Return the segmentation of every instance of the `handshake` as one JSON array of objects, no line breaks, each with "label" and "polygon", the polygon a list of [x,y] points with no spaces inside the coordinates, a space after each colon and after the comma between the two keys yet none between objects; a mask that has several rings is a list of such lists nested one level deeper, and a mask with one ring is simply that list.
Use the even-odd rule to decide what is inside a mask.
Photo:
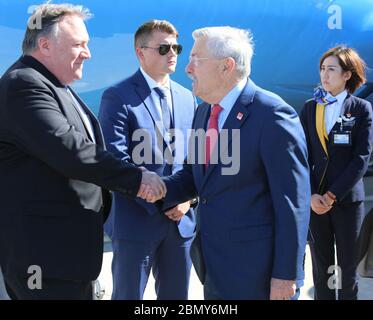
[{"label": "handshake", "polygon": [[163,181],[156,173],[149,171],[143,167],[139,167],[142,171],[142,175],[141,184],[137,196],[149,202],[153,203],[165,197],[167,190],[165,183]]}]

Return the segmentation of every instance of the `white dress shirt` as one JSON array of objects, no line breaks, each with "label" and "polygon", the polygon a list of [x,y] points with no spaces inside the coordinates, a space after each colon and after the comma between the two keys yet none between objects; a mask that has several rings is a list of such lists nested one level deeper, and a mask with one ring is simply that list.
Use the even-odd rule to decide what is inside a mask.
[{"label": "white dress shirt", "polygon": [[151,90],[151,97],[154,104],[155,105],[158,112],[159,116],[163,123],[162,114],[162,110],[160,102],[160,98],[156,91],[153,89],[157,87],[161,87],[163,88],[166,95],[168,105],[170,108],[170,112],[172,116],[173,112],[173,108],[171,95],[170,86],[170,81],[168,76],[167,79],[166,84],[162,86],[158,83],[152,78],[141,68],[140,69],[140,70],[144,77],[148,85]]},{"label": "white dress shirt", "polygon": [[[337,98],[337,102],[334,103],[326,106],[325,111],[325,117],[324,115],[326,129],[328,134],[329,134],[332,129],[340,116],[341,116],[344,101],[347,96],[347,91],[345,90],[333,98]],[[328,91],[326,98],[333,97]]]},{"label": "white dress shirt", "polygon": [[[219,105],[223,108],[219,115],[218,122],[219,131],[221,130],[229,114],[237,100],[247,83],[247,78],[245,78],[239,82],[235,87],[233,87],[231,91],[220,101]],[[211,109],[212,107],[214,105],[211,105]],[[208,127],[209,123],[208,125],[207,123],[207,129]]]},{"label": "white dress shirt", "polygon": [[89,117],[86,113],[85,111],[80,104],[76,99],[72,93],[68,88],[66,88],[67,92],[71,95],[74,105],[77,107],[78,111],[89,134],[93,142],[96,143],[96,141],[94,133],[93,126]]}]

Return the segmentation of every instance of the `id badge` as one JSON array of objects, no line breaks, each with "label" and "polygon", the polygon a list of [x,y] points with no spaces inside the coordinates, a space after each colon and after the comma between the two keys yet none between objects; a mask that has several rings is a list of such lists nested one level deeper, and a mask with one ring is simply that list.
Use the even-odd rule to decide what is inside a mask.
[{"label": "id badge", "polygon": [[333,132],[332,133],[332,141],[333,145],[338,146],[350,146],[352,145],[351,138],[351,131],[335,131]]}]

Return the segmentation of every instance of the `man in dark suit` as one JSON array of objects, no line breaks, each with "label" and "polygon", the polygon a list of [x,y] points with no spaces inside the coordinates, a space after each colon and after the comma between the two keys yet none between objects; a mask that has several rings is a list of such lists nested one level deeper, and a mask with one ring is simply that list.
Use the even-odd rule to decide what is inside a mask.
[{"label": "man in dark suit", "polygon": [[[133,75],[106,90],[103,95],[99,116],[108,150],[120,158],[145,167],[161,176],[167,176],[180,169],[186,155],[188,131],[191,127],[195,108],[195,100],[191,92],[170,79],[169,75],[176,70],[177,58],[183,48],[177,43],[178,33],[174,26],[168,21],[152,20],[139,27],[135,34],[135,45],[136,53],[141,68]],[[113,292],[112,299],[142,299],[151,268],[155,277],[157,299],[187,299],[191,266],[189,250],[195,231],[195,219],[188,200],[163,214],[155,206],[140,199],[128,199],[120,193],[114,193],[112,211],[104,228],[113,241]],[[137,153],[141,146],[145,147],[144,158]],[[135,137],[139,134],[147,137],[143,140]],[[174,130],[175,135],[170,137],[170,133]]]},{"label": "man in dark suit", "polygon": [[[188,158],[182,170],[165,179],[168,192],[164,201],[164,207],[199,195],[199,203],[197,210],[197,235],[192,247],[194,253],[192,259],[200,278],[204,283],[205,299],[293,299],[297,296],[296,285],[300,286],[304,276],[303,263],[309,219],[310,190],[305,137],[297,113],[279,97],[258,87],[249,78],[251,57],[253,52],[251,36],[247,31],[228,27],[213,27],[195,30],[193,34],[195,41],[187,68],[187,72],[193,80],[193,92],[205,101],[197,109],[193,124],[195,134],[191,136]],[[207,130],[205,140],[200,133]]]},{"label": "man in dark suit", "polygon": [[[91,57],[87,45],[89,38],[84,22],[90,13],[78,6],[46,4],[38,7],[30,19],[23,43],[23,56],[5,72],[0,81],[0,186],[1,201],[0,222],[0,259],[8,292],[12,299],[92,299],[91,281],[97,278],[101,268],[103,248],[103,227],[104,216],[110,208],[110,196],[107,190],[119,191],[131,198],[143,190],[152,189],[152,193],[163,196],[166,190],[157,176],[118,159],[106,151],[99,124],[89,109],[68,85],[82,77],[83,61]],[[32,28],[34,21],[41,22],[40,28]]]}]

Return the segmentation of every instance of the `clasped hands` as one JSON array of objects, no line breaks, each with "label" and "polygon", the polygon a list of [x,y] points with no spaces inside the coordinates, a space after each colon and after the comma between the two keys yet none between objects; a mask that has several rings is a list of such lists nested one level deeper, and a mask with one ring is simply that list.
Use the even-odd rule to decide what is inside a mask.
[{"label": "clasped hands", "polygon": [[162,179],[154,172],[149,171],[143,167],[139,167],[142,171],[142,175],[141,184],[137,196],[147,201],[148,202],[153,203],[165,197],[167,190],[166,186]]},{"label": "clasped hands", "polygon": [[[140,187],[137,196],[143,199],[148,202],[153,203],[165,197],[167,190],[166,186],[162,179],[155,173],[150,171],[143,167],[139,167],[142,171],[142,178]],[[185,213],[189,210],[190,206],[190,201],[187,201],[176,206],[168,210],[165,214],[169,219],[176,222],[181,220]]]},{"label": "clasped hands", "polygon": [[328,192],[327,192],[323,195],[317,194],[313,194],[311,198],[311,207],[314,212],[319,215],[322,215],[330,211],[335,201],[335,197],[330,191]]}]

